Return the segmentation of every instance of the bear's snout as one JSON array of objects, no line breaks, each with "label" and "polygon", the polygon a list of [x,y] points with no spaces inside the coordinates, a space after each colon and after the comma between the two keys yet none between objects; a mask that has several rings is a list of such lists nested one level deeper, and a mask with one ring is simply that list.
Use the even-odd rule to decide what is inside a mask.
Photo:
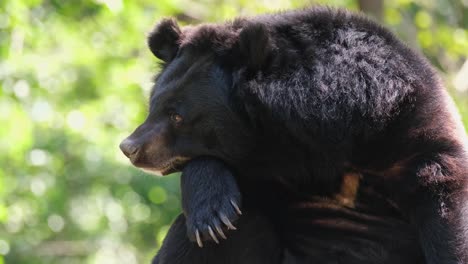
[{"label": "bear's snout", "polygon": [[131,160],[135,160],[135,158],[137,154],[140,147],[133,141],[127,138],[121,142],[119,146],[121,150],[124,154],[126,156]]}]

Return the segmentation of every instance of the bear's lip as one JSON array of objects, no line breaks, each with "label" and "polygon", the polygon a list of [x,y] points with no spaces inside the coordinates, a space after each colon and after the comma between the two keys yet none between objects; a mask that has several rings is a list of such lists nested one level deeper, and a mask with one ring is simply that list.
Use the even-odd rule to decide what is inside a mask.
[{"label": "bear's lip", "polygon": [[169,159],[166,161],[160,163],[156,166],[152,167],[141,167],[142,170],[146,172],[160,176],[164,176],[181,170],[184,165],[191,159],[187,157],[176,156],[178,157],[173,157]]}]

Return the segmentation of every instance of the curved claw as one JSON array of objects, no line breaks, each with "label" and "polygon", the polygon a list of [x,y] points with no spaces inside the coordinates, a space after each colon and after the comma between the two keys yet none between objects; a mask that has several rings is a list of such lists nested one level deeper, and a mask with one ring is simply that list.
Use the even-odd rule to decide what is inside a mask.
[{"label": "curved claw", "polygon": [[241,215],[242,215],[242,213],[238,205],[231,199],[230,202],[235,209],[238,214]]},{"label": "curved claw", "polygon": [[227,238],[222,230],[222,229],[219,225],[215,225],[215,228],[218,233],[223,239],[227,239]]},{"label": "curved claw", "polygon": [[220,217],[221,221],[230,229],[234,230],[238,230],[236,228],[230,221],[226,216],[227,215],[221,214]]},{"label": "curved claw", "polygon": [[202,248],[203,246],[202,239],[201,241],[200,235],[198,229],[197,229],[195,233],[196,236],[196,240],[199,247]]},{"label": "curved claw", "polygon": [[219,243],[219,241],[213,231],[211,227],[212,226],[208,226],[208,230],[211,237],[218,245]]}]

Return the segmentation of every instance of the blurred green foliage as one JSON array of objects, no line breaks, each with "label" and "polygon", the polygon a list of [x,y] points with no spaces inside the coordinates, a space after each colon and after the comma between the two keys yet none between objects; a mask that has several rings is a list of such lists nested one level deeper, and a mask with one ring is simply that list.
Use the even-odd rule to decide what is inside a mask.
[{"label": "blurred green foliage", "polygon": [[[118,143],[144,119],[147,109],[146,97],[151,85],[151,77],[157,70],[157,63],[146,47],[145,33],[149,31],[154,22],[164,16],[175,16],[184,24],[211,21],[306,5],[304,1],[265,0],[261,1],[235,0],[205,0],[196,2],[184,0],[85,0],[79,1],[49,0],[0,0],[0,264],[41,263],[148,263],[157,250],[173,218],[180,212],[178,176],[157,179],[134,169],[118,150]],[[459,71],[468,54],[468,4],[467,0],[453,1],[398,0],[385,2],[384,22],[412,46],[421,50],[441,71],[447,86],[452,87],[452,80],[458,75],[462,82],[468,78]],[[464,85],[457,91],[452,88],[467,125],[468,121],[468,103]],[[335,0],[331,1],[310,1],[307,5],[318,3],[340,6],[356,10],[358,6],[355,0]]]}]

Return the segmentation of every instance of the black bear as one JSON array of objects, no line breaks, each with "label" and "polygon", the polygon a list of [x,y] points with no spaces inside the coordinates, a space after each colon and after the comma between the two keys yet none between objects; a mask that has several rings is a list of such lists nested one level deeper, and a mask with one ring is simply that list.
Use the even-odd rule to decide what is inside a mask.
[{"label": "black bear", "polygon": [[468,162],[466,134],[450,98],[433,69],[425,59],[407,47],[386,29],[360,15],[341,10],[317,7],[233,20],[222,24],[207,24],[180,28],[173,19],[162,20],[149,35],[148,44],[153,54],[163,61],[162,69],[155,79],[148,117],[120,146],[135,166],[164,175],[181,170],[183,214],[174,223],[153,263],[347,263],[468,263]]}]

